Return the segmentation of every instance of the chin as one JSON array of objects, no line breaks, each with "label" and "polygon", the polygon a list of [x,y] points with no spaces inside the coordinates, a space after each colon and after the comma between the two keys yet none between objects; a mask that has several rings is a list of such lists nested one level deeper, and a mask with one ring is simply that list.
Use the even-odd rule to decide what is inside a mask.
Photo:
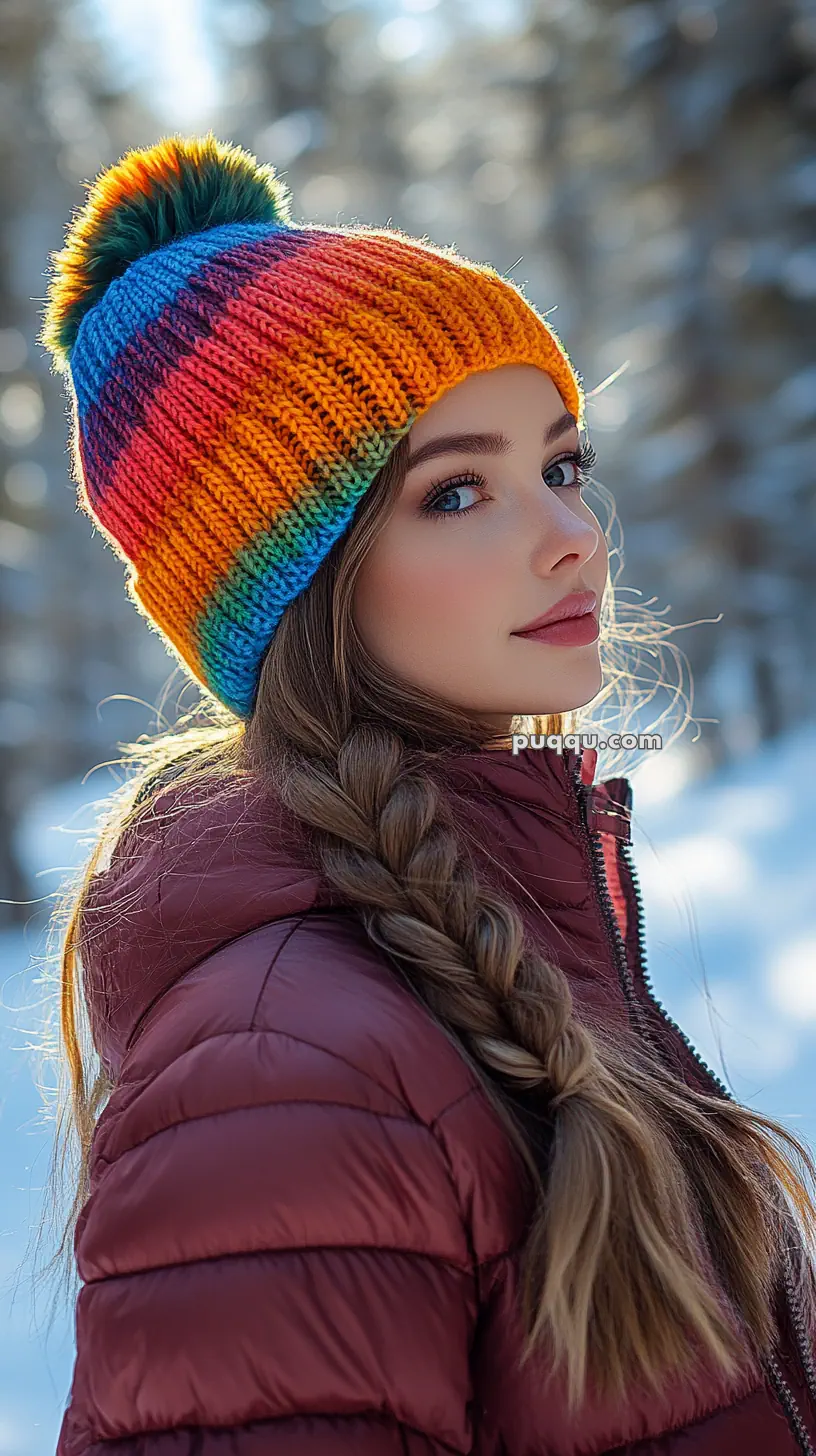
[{"label": "chin", "polygon": [[603,685],[603,670],[597,650],[593,651],[594,643],[586,647],[573,649],[574,659],[554,670],[552,664],[538,671],[532,680],[529,672],[523,675],[497,672],[488,685],[482,680],[479,693],[466,691],[452,695],[449,681],[443,686],[431,685],[432,691],[470,712],[495,715],[503,719],[509,716],[553,715],[584,707],[596,697]]},{"label": "chin", "polygon": [[535,694],[531,694],[533,706],[525,711],[542,715],[546,714],[565,713],[585,706],[593,701],[603,686],[603,674],[600,664],[597,660],[594,664],[588,664],[584,671],[564,672],[563,676],[554,674],[547,686],[546,693],[542,695],[543,701],[539,704]]}]

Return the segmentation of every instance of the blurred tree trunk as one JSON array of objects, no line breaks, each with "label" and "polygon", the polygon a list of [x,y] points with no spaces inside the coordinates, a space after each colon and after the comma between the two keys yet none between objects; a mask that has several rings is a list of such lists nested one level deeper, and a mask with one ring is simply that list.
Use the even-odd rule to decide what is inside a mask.
[{"label": "blurred tree trunk", "polygon": [[[84,199],[83,183],[142,135],[143,142],[153,141],[155,121],[127,95],[110,89],[84,13],[78,6],[41,0],[0,0],[0,194],[4,201],[0,229],[0,895],[0,924],[23,923],[43,909],[42,897],[54,892],[54,881],[27,883],[14,832],[38,791],[86,773],[98,758],[109,760],[113,742],[135,736],[145,712],[118,703],[96,712],[106,694],[127,692],[150,698],[172,664],[124,596],[122,567],[77,507],[76,488],[69,471],[69,416],[62,378],[52,374],[48,353],[35,341],[41,325],[49,253],[61,247],[70,213]],[[113,787],[109,777],[91,782],[88,795]]]},{"label": "blurred tree trunk", "polygon": [[15,848],[14,827],[26,789],[34,785],[24,774],[39,732],[35,711],[26,697],[26,684],[36,672],[36,642],[32,640],[32,616],[36,621],[37,605],[31,575],[37,562],[39,539],[31,518],[42,498],[41,477],[25,446],[39,436],[38,412],[42,407],[36,367],[32,362],[30,347],[30,307],[17,289],[16,254],[30,197],[28,191],[41,141],[32,107],[37,59],[53,25],[48,0],[5,0],[0,7],[0,195],[4,201],[0,226],[0,531],[0,823],[0,924],[21,923],[32,914],[25,901],[30,892]]}]

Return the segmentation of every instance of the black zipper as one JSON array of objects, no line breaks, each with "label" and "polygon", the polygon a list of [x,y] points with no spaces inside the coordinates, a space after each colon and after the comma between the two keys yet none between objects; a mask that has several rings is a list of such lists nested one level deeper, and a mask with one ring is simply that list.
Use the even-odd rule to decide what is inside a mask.
[{"label": "black zipper", "polygon": [[590,790],[580,779],[580,758],[569,769],[579,809],[578,821],[580,831],[593,869],[596,891],[600,902],[620,984],[626,999],[632,1021],[640,1030],[646,1040],[656,1044],[646,1018],[644,1009],[638,997],[626,954],[625,946],[608,888],[601,844],[598,833],[593,834],[588,827],[586,811]]},{"label": "black zipper", "polygon": [[813,1456],[814,1449],[795,1398],[782,1373],[778,1360],[773,1356],[768,1356],[762,1363],[769,1381],[773,1386],[780,1404],[785,1412],[789,1426],[796,1438],[803,1456]]},{"label": "black zipper", "polygon": [[816,1366],[798,1293],[795,1287],[789,1258],[786,1254],[783,1264],[783,1278],[786,1301],[792,1322],[795,1340],[807,1386],[814,1408],[816,1408]]},{"label": "black zipper", "polygon": [[[662,1056],[662,1052],[646,1019],[644,1008],[637,994],[623,939],[609,890],[599,832],[589,830],[586,808],[592,788],[582,782],[580,774],[580,755],[567,765],[579,809],[578,820],[581,834],[588,851],[598,897],[614,955],[614,960],[633,1023]],[[618,852],[623,855],[630,877],[636,908],[640,968],[648,997],[663,1019],[682,1040],[697,1064],[725,1098],[735,1100],[732,1093],[705,1062],[689,1038],[670,1015],[656,996],[645,966],[645,920],[641,892],[628,841],[619,840]],[[803,1456],[816,1456],[814,1448],[795,1398],[775,1357],[768,1356],[763,1365]],[[790,1316],[797,1350],[809,1392],[816,1408],[816,1374],[807,1345],[804,1322],[792,1284],[788,1254],[783,1260],[784,1296]]]}]

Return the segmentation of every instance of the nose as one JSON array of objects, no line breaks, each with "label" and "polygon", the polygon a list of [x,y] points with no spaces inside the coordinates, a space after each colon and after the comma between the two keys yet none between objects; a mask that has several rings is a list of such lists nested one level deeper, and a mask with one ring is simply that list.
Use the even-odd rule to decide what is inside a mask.
[{"label": "nose", "polygon": [[562,497],[567,494],[565,490],[558,493],[551,491],[547,493],[543,521],[539,517],[532,564],[535,570],[543,575],[580,568],[588,562],[599,548],[599,528],[593,520],[588,520],[571,508]]}]

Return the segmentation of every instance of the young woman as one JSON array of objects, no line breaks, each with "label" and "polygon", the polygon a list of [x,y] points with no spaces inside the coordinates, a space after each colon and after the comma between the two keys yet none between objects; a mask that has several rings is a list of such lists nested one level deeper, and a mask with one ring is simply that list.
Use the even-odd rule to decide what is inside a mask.
[{"label": "young woman", "polygon": [[[622,777],[595,786],[589,752],[512,743],[516,729],[561,734],[602,690],[601,652],[612,614],[605,535],[581,492],[591,465],[580,382],[559,340],[518,288],[491,268],[388,228],[296,226],[275,172],[209,134],[130,153],[97,179],[54,261],[42,338],[71,385],[73,456],[82,505],[129,568],[128,594],[211,697],[213,719],[139,748],[144,767],[119,792],[68,918],[62,961],[62,1027],[82,1162],[70,1221],[79,1276],[76,1367],[57,1456],[387,1456],[586,1456],[603,1453],[787,1456],[816,1451],[812,1161],[786,1129],[732,1099],[652,995],[643,966],[641,906],[628,852],[630,787]],[[99,1067],[81,1049],[85,1016]]]}]

